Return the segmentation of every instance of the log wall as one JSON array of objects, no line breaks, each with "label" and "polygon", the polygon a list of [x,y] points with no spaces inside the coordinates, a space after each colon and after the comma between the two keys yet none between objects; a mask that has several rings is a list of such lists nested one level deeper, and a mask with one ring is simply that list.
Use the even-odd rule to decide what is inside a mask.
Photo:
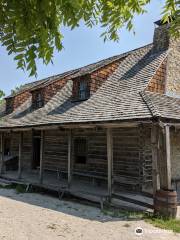
[{"label": "log wall", "polygon": [[46,130],[44,133],[44,160],[43,158],[44,163],[44,167],[45,169],[56,170],[67,170],[68,149],[68,143],[67,132],[60,130]]},{"label": "log wall", "polygon": [[[113,177],[120,177],[121,181],[121,185],[129,185],[129,187],[134,186],[135,181],[140,189],[147,184],[152,183],[152,166],[151,143],[150,128],[146,128],[142,126],[137,128],[121,128],[112,130],[113,140]],[[87,159],[86,164],[79,164],[75,163],[74,158],[73,143],[72,146],[72,161],[73,171],[78,171],[91,174],[98,174],[107,177],[107,144],[106,129],[97,128],[99,129],[72,129],[72,143],[75,138],[82,137],[86,138],[87,142]],[[68,130],[44,130],[44,148],[43,163],[45,169],[54,170],[67,171],[68,167]],[[31,168],[32,158],[32,132],[23,132],[23,143],[22,150],[23,168]],[[11,151],[13,155],[18,156],[19,133],[12,133],[11,142]]]},{"label": "log wall", "polygon": [[[80,171],[92,173],[95,172],[101,173],[107,175],[107,167],[106,144],[106,130],[82,130],[84,129],[78,130],[72,130],[72,140],[78,137],[83,137],[87,139],[88,147],[87,156],[87,160],[86,164],[76,164],[74,161],[74,150],[72,155],[73,159],[72,158],[73,164],[73,171]],[[67,171],[68,163],[67,161],[68,157],[68,140],[66,131],[58,130],[49,130],[45,131],[44,148],[44,166],[46,169]]]},{"label": "log wall", "polygon": [[174,178],[180,179],[180,129],[178,130],[172,130],[171,133],[171,162],[172,174],[172,178],[176,179]]},{"label": "log wall", "polygon": [[[150,128],[144,128],[140,126],[139,128],[123,128],[114,130],[113,135],[113,144],[114,148],[113,157],[113,174],[116,181],[117,178],[118,184],[123,185],[135,188],[137,190],[142,190],[142,188],[148,186],[152,184],[152,161],[150,133]],[[118,180],[119,177],[119,182]]]},{"label": "log wall", "polygon": [[[27,132],[23,132],[22,153],[22,168],[26,168],[27,169],[31,168],[32,158],[32,132],[30,131],[25,131]],[[20,155],[19,154],[19,142],[20,134],[15,132],[12,132],[11,135],[11,155],[16,156]]]},{"label": "log wall", "polygon": [[19,133],[12,132],[11,135],[11,155],[16,156],[18,156],[19,152],[18,154],[19,148]]},{"label": "log wall", "polygon": [[[83,165],[79,164],[73,164],[73,169],[77,171],[84,171],[100,173],[107,176],[107,159],[106,140],[106,130],[104,129],[100,129],[94,130],[96,129],[78,130],[78,129],[73,131],[73,138],[80,137],[85,137],[87,140],[88,149],[87,150],[87,164]],[[74,153],[73,156],[74,158]]]}]

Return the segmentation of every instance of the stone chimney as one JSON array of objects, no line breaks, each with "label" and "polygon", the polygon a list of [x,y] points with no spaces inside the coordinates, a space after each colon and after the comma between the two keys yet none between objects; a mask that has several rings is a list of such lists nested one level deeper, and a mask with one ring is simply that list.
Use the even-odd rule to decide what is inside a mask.
[{"label": "stone chimney", "polygon": [[169,39],[170,41],[169,32],[169,24],[163,24],[160,19],[159,21],[154,22],[155,26],[153,41],[153,52],[157,52],[167,50],[169,46]]},{"label": "stone chimney", "polygon": [[155,23],[155,28],[153,40],[153,53],[156,53],[162,51],[167,50],[167,54],[166,77],[166,84],[165,82],[166,88],[166,94],[172,96],[176,97],[180,97],[180,38],[176,39],[174,39],[171,35],[170,37],[169,30],[170,25],[169,23],[163,24],[161,20],[160,20],[156,22]]}]

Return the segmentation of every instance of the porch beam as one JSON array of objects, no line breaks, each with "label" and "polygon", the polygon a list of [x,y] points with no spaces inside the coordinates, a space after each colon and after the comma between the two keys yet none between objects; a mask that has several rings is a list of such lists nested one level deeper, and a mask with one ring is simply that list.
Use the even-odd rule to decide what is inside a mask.
[{"label": "porch beam", "polygon": [[170,153],[171,155],[170,148],[170,128],[169,126],[165,126],[165,134],[166,150],[166,159],[165,157],[166,165],[166,175],[167,181],[166,179],[167,183],[167,189],[171,189],[171,157]]},{"label": "porch beam", "polygon": [[0,174],[3,174],[4,172],[4,135],[2,132],[0,137],[1,139],[1,151],[0,149],[1,153],[1,163]]},{"label": "porch beam", "polygon": [[108,169],[108,194],[110,199],[112,195],[112,171],[113,155],[113,143],[112,132],[112,128],[107,128],[107,153]]},{"label": "porch beam", "polygon": [[68,187],[69,189],[71,185],[72,175],[72,131],[71,129],[68,133]]},{"label": "porch beam", "polygon": [[40,167],[39,174],[39,178],[41,185],[43,182],[43,162],[44,148],[44,132],[45,131],[41,130],[41,134],[40,149]]},{"label": "porch beam", "polygon": [[153,188],[153,193],[155,196],[156,191],[160,189],[160,180],[159,176],[158,161],[158,154],[159,156],[158,149],[158,136],[159,130],[157,126],[155,125],[153,125],[151,129],[151,137],[152,153],[152,172]]},{"label": "porch beam", "polygon": [[23,132],[20,132],[19,141],[19,152],[18,167],[18,177],[20,180],[22,173],[22,150],[23,136]]},{"label": "porch beam", "polygon": [[107,128],[115,128],[132,127],[136,127],[140,124],[144,124],[147,125],[152,124],[152,121],[150,120],[143,120],[145,121],[140,121],[114,122],[107,122],[97,123],[91,122],[87,124],[62,124],[42,125],[44,126],[39,125],[26,127],[18,127],[6,128],[2,128],[1,127],[0,132],[5,132],[10,131],[14,132],[25,131],[29,131],[33,129],[36,130],[47,130],[63,128],[65,129],[82,128],[94,128],[98,127]]}]

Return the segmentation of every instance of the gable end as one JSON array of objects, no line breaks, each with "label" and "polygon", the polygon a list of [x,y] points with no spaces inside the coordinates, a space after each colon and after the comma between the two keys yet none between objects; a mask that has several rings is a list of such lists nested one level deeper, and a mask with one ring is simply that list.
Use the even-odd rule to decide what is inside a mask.
[{"label": "gable end", "polygon": [[148,84],[147,88],[145,90],[152,92],[163,94],[165,94],[166,75],[166,69],[167,59],[165,59],[161,64],[152,78]]}]

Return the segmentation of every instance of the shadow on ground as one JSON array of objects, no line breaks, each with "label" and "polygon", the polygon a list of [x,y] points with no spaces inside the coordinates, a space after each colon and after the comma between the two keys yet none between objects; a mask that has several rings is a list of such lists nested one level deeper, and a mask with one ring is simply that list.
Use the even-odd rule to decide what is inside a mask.
[{"label": "shadow on ground", "polygon": [[[52,211],[60,212],[66,214],[76,217],[87,219],[93,221],[103,222],[116,221],[128,221],[141,220],[140,214],[134,215],[134,213],[129,214],[129,212],[122,211],[118,210],[106,209],[102,211],[98,207],[94,206],[90,206],[88,202],[87,201],[83,201],[77,202],[78,200],[74,198],[68,198],[64,200],[60,200],[56,197],[53,197],[45,194],[35,193],[17,193],[15,189],[6,189],[0,188],[0,203],[3,199],[4,198],[8,198],[9,200],[21,202],[25,204],[28,204],[40,207],[43,209],[47,209],[51,212]],[[116,213],[115,215],[113,214]]]}]

